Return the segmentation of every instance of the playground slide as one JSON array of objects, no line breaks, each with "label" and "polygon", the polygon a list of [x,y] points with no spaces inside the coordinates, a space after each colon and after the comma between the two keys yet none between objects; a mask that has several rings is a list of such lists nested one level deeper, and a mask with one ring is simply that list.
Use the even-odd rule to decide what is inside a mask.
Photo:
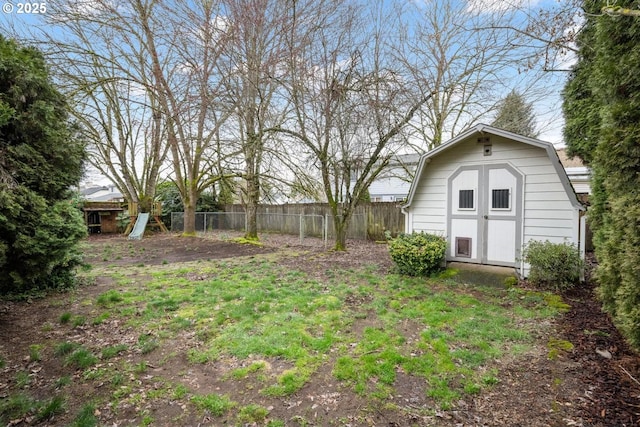
[{"label": "playground slide", "polygon": [[141,240],[143,236],[147,223],[149,219],[149,213],[140,213],[137,218],[133,229],[131,233],[129,234],[128,239],[133,240]]}]

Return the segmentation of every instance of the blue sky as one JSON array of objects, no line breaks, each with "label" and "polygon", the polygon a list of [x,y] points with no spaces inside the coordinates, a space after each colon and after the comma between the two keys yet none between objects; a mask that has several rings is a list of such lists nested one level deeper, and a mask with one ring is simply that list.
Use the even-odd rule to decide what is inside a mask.
[{"label": "blue sky", "polygon": [[[513,78],[516,90],[523,91],[532,85],[536,87],[529,100],[533,102],[537,118],[537,125],[541,132],[539,138],[558,144],[562,142],[562,130],[563,124],[560,94],[567,78],[567,72],[557,72],[537,73],[533,70],[519,70],[514,67],[513,72]],[[46,10],[45,14],[25,13],[18,13],[20,8],[22,12],[27,12],[24,6],[20,7],[21,1],[2,0],[0,4],[6,7],[0,15],[0,28],[5,35],[14,33],[25,34],[42,32],[46,34],[55,31],[51,25],[46,22],[45,18],[53,18],[52,2],[41,2]],[[477,13],[510,15],[518,8],[523,11],[520,15],[523,20],[527,14],[535,14],[538,9],[558,6],[558,0],[470,0],[466,2],[468,10],[472,10]],[[438,7],[438,0],[412,0],[417,4],[427,7]],[[571,57],[566,57],[564,66],[568,66],[572,61]]]},{"label": "blue sky", "polygon": [[[575,55],[570,51],[565,51],[564,55],[557,56],[550,62],[552,71],[541,72],[541,63],[529,70],[525,71],[514,69],[516,80],[520,77],[521,87],[514,88],[521,91],[530,85],[534,88],[530,95],[526,95],[529,101],[533,102],[537,120],[537,125],[540,132],[539,139],[551,142],[559,146],[563,146],[562,130],[564,125],[562,114],[562,104],[561,93],[569,74],[566,70],[570,69],[575,61]],[[466,3],[478,13],[510,16],[516,21],[520,21],[524,27],[533,19],[540,19],[539,10],[549,11],[564,8],[572,13],[565,16],[569,18],[575,18],[570,2],[566,0],[470,0]],[[566,28],[560,28],[556,30],[565,32],[577,29],[574,23]],[[531,41],[539,47],[543,47],[543,43]],[[543,25],[551,24],[542,19]]]},{"label": "blue sky", "polygon": [[[540,131],[540,139],[562,146],[562,131],[564,123],[561,109],[562,101],[560,95],[568,76],[568,72],[549,72],[543,73],[539,71],[539,66],[528,70],[514,66],[511,72],[511,83],[515,86],[505,89],[505,94],[512,89],[525,93],[527,100],[533,102],[536,115],[537,126]],[[0,29],[4,35],[20,34],[24,36],[31,34],[40,35],[45,34],[56,38],[58,30],[47,21],[55,18],[53,8],[53,2],[43,2],[46,10],[45,14],[25,13],[18,13],[18,4],[22,1],[0,0],[0,5],[12,4],[0,13]],[[558,0],[453,0],[465,2],[467,9],[477,14],[498,15],[509,16],[513,19],[527,20],[527,15],[536,15],[539,8],[550,8],[558,5]],[[97,174],[92,174],[85,179],[86,182],[91,182],[101,185],[107,185],[109,180]],[[424,7],[438,7],[440,0],[412,0],[416,5]],[[569,67],[573,58],[569,56],[562,59],[564,67]],[[24,6],[20,11],[25,12]]]}]

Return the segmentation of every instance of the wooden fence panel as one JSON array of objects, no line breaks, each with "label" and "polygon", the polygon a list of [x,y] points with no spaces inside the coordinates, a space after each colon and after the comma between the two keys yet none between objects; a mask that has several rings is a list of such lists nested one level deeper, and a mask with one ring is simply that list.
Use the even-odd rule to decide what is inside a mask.
[{"label": "wooden fence panel", "polygon": [[[280,232],[288,234],[298,234],[300,226],[300,215],[304,215],[304,235],[321,237],[323,233],[323,221],[321,217],[327,218],[329,222],[327,227],[330,239],[335,236],[332,217],[328,204],[298,204],[262,205],[258,206],[258,229],[264,231]],[[404,216],[401,211],[399,204],[388,202],[373,202],[360,204],[354,212],[348,231],[348,238],[354,238],[376,240],[384,240],[385,230],[390,232],[394,236],[404,231]],[[236,204],[224,206],[224,212],[244,213],[244,206]]]}]

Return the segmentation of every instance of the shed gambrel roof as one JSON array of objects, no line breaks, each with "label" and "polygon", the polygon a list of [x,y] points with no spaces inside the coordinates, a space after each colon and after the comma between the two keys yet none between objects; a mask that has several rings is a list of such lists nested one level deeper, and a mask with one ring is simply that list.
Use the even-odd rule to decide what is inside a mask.
[{"label": "shed gambrel roof", "polygon": [[403,209],[409,208],[413,200],[417,185],[420,181],[423,171],[431,158],[435,157],[444,152],[453,148],[459,143],[477,134],[482,135],[488,134],[503,137],[507,139],[540,148],[545,150],[551,163],[555,169],[558,175],[569,200],[574,207],[584,211],[584,206],[579,201],[572,185],[552,143],[524,136],[498,128],[483,124],[478,124],[452,139],[421,156],[414,178],[411,184],[406,204],[402,206]]}]

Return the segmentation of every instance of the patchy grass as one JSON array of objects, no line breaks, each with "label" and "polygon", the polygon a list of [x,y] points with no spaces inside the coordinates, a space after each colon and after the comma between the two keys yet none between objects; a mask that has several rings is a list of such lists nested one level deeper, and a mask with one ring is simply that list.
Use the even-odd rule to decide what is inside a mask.
[{"label": "patchy grass", "polygon": [[192,401],[196,406],[197,408],[203,411],[205,410],[210,412],[213,416],[222,416],[238,404],[234,403],[227,395],[209,394],[206,395],[200,395],[192,397]]},{"label": "patchy grass", "polygon": [[108,359],[112,358],[125,351],[129,348],[126,344],[117,344],[115,345],[109,346],[102,348],[101,353],[101,358],[104,359]]},{"label": "patchy grass", "polygon": [[59,320],[60,324],[65,324],[69,323],[73,315],[69,312],[65,312],[60,315]]},{"label": "patchy grass", "polygon": [[73,427],[91,427],[98,426],[98,420],[95,414],[96,406],[92,403],[86,403],[81,409],[74,419],[70,426]]},{"label": "patchy grass", "polygon": [[72,366],[78,369],[83,370],[92,366],[98,362],[98,358],[89,350],[83,347],[84,346],[80,346],[67,355],[64,362],[65,366]]},{"label": "patchy grass", "polygon": [[41,361],[42,356],[41,354],[42,348],[43,350],[43,345],[37,344],[33,344],[29,346],[29,360],[32,362],[37,362]]},{"label": "patchy grass", "polygon": [[38,409],[37,414],[37,419],[40,421],[44,421],[48,420],[52,418],[56,415],[65,412],[65,401],[64,397],[60,396],[55,396],[50,399],[46,400]]},{"label": "patchy grass", "polygon": [[71,320],[71,323],[74,328],[77,327],[85,325],[86,321],[86,317],[81,315],[76,315],[78,316],[74,316]]},{"label": "patchy grass", "polygon": [[112,306],[124,300],[124,298],[121,293],[115,290],[110,290],[98,296],[96,303],[101,306],[106,307]]},{"label": "patchy grass", "polygon": [[72,383],[71,376],[67,375],[64,375],[56,380],[55,383],[55,388],[58,389],[63,388],[71,384]]},{"label": "patchy grass", "polygon": [[[176,268],[167,267],[149,272],[151,279],[134,287],[125,285],[127,276],[121,277],[122,291],[109,291],[98,296],[98,305],[114,310],[113,315],[133,312],[127,308],[137,307],[138,316],[128,316],[128,324],[143,330],[156,330],[155,334],[140,334],[137,348],[144,355],[162,346],[161,336],[168,338],[185,331],[195,334],[199,344],[187,353],[190,363],[208,364],[227,356],[243,360],[256,356],[286,360],[292,366],[278,373],[258,375],[259,392],[265,396],[279,397],[292,395],[305,385],[330,354],[335,355],[334,377],[362,396],[383,400],[394,394],[394,384],[400,371],[423,378],[428,387],[426,394],[446,410],[461,396],[477,394],[499,381],[496,375],[485,375],[486,369],[492,360],[511,352],[523,352],[530,342],[535,319],[548,317],[565,308],[561,301],[547,294],[494,288],[470,289],[444,277],[429,280],[392,275],[380,275],[370,268],[328,276],[328,283],[322,283],[298,271],[284,270],[275,263],[257,258],[243,262],[221,261],[208,267]],[[230,371],[226,380],[245,380],[253,373],[266,370],[263,361]],[[345,333],[357,322],[379,324],[365,327],[359,335]],[[345,301],[356,298],[367,302],[357,307],[347,307]],[[414,329],[409,338],[401,326],[410,321]],[[191,281],[188,277],[207,277],[204,281]],[[199,408],[208,404],[194,396]],[[208,406],[217,398],[209,396]]]},{"label": "patchy grass", "polygon": [[237,418],[238,422],[243,423],[263,423],[267,417],[269,413],[268,409],[256,404],[251,404],[244,407],[240,408]]},{"label": "patchy grass", "polygon": [[57,344],[53,353],[57,356],[65,356],[71,354],[79,345],[75,343],[71,342],[64,342]]},{"label": "patchy grass", "polygon": [[4,425],[12,425],[11,420],[21,419],[23,417],[29,417],[41,423],[50,419],[56,415],[64,412],[66,403],[63,396],[56,395],[48,399],[40,400],[34,398],[24,393],[16,393],[0,400],[0,422]]},{"label": "patchy grass", "polygon": [[[114,288],[89,297],[77,297],[83,308],[69,307],[52,327],[69,333],[57,343],[35,344],[28,348],[30,361],[42,360],[52,350],[60,369],[67,369],[50,386],[66,393],[75,386],[99,391],[101,399],[76,397],[72,411],[67,400],[36,401],[25,393],[31,391],[30,376],[25,370],[15,381],[22,386],[8,394],[1,409],[12,416],[2,422],[28,415],[47,418],[67,410],[67,425],[101,425],[100,412],[126,412],[133,425],[146,425],[164,422],[149,408],[178,407],[170,422],[179,426],[191,412],[209,418],[212,425],[286,425],[273,412],[273,400],[293,400],[320,375],[346,394],[368,403],[364,407],[381,407],[396,411],[406,410],[391,400],[396,396],[399,376],[409,376],[423,387],[421,397],[426,410],[451,409],[459,400],[479,394],[502,381],[494,361],[503,357],[516,357],[532,345],[541,321],[567,309],[562,300],[550,294],[494,287],[470,287],[445,276],[428,279],[378,273],[375,268],[329,269],[323,274],[311,276],[299,270],[284,267],[272,256],[149,266],[106,266],[84,273],[89,277],[108,277]],[[312,423],[303,412],[288,418],[287,423]],[[126,342],[110,336],[111,331],[128,331]],[[175,362],[185,364],[180,373],[166,368]],[[198,374],[207,381],[195,382],[193,375]]]},{"label": "patchy grass", "polygon": [[142,354],[146,354],[151,352],[157,348],[158,348],[159,344],[156,338],[148,334],[144,334],[139,336],[138,341],[138,346],[139,350]]},{"label": "patchy grass", "polygon": [[15,375],[15,383],[17,387],[17,388],[22,389],[27,388],[30,384],[32,380],[32,379],[28,372],[24,371],[18,371]]}]

